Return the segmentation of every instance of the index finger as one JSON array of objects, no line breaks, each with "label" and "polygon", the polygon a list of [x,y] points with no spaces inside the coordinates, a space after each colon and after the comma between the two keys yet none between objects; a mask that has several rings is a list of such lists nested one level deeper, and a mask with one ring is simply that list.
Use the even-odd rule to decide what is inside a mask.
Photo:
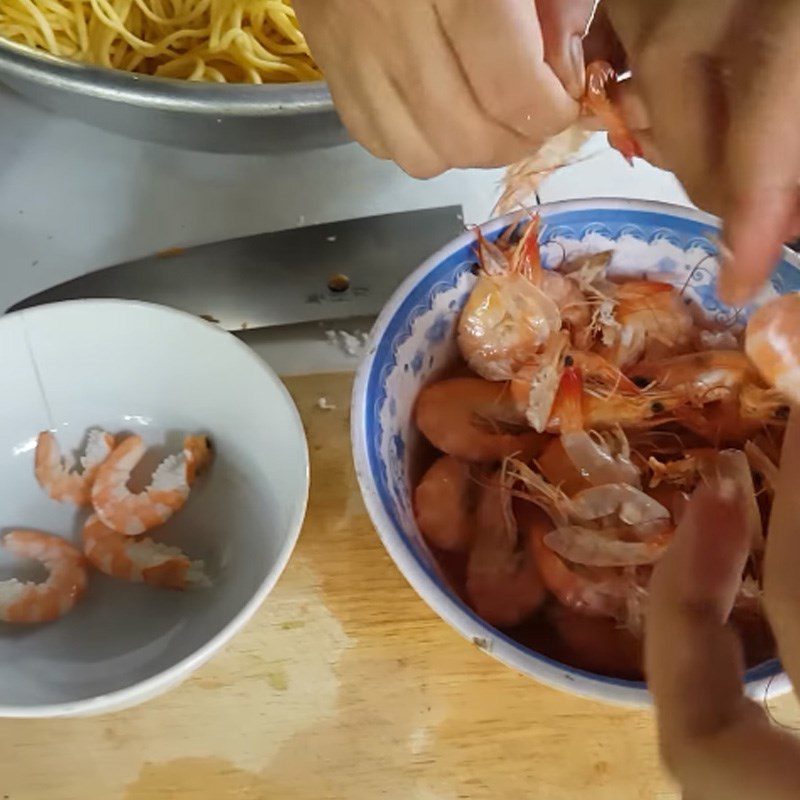
[{"label": "index finger", "polygon": [[749,299],[767,279],[780,255],[782,243],[796,234],[800,220],[800,137],[797,130],[797,105],[800,100],[800,60],[796,33],[800,24],[800,8],[797,3],[775,2],[759,5],[755,19],[749,6],[746,15],[742,13],[729,40],[733,51],[728,56],[732,65],[729,77],[730,119],[725,168],[725,182],[730,188],[730,201],[724,217],[726,242],[729,252],[721,275],[720,296],[727,301],[739,306]]},{"label": "index finger", "polygon": [[750,544],[750,532],[745,522],[745,508],[733,482],[728,481],[716,486],[702,486],[693,496],[671,546],[653,575],[647,623],[646,671],[657,709],[663,757],[688,794],[701,798],[725,798],[731,800],[757,797],[772,800],[795,797],[800,789],[799,746],[788,735],[771,728],[761,709],[743,696],[742,682],[744,666],[740,644],[726,623],[737,592]]}]

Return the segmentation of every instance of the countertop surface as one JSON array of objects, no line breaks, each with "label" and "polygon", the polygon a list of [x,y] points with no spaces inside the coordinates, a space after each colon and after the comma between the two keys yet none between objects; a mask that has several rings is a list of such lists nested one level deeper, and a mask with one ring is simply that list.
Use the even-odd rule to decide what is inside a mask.
[{"label": "countertop surface", "polygon": [[[241,634],[183,685],[139,707],[101,717],[70,720],[0,721],[0,798],[7,800],[432,800],[523,798],[550,800],[679,800],[659,766],[651,715],[606,706],[550,690],[511,671],[456,634],[421,601],[393,565],[374,532],[361,500],[349,457],[348,406],[351,375],[293,377],[288,382],[308,432],[312,464],[312,485],[308,513],[296,552],[273,593]],[[322,395],[336,408],[322,411],[316,403]]]},{"label": "countertop surface", "polygon": [[[104,717],[78,720],[0,722],[0,800],[177,800],[200,798],[251,800],[520,798],[665,799],[679,796],[659,767],[651,715],[608,707],[555,692],[515,674],[463,640],[425,606],[390,562],[365,513],[350,465],[348,423],[350,375],[325,374],[287,379],[308,430],[312,461],[312,486],[309,512],[298,548],[277,588],[242,634],[184,685],[144,706]],[[2,307],[76,275],[166,248],[351,217],[457,203],[463,206],[465,223],[483,221],[497,195],[499,172],[463,171],[421,184],[349,144],[331,151],[264,158],[197,154],[131,141],[40,111],[0,88],[0,303]],[[630,170],[617,154],[606,151],[547,180],[540,193],[542,201],[584,196],[626,196],[687,203],[673,177],[643,165]],[[360,355],[338,345],[326,323],[247,332],[242,336],[283,375],[353,370]],[[789,699],[778,704],[775,712],[785,724],[796,725],[800,717]],[[372,320],[363,318],[333,327],[365,334]],[[316,403],[323,395],[336,409],[322,410]]]}]

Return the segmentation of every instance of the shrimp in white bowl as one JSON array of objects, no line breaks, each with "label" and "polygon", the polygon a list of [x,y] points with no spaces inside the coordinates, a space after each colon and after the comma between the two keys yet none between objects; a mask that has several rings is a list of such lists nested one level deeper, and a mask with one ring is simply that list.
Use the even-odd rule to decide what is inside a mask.
[{"label": "shrimp in white bowl", "polygon": [[87,585],[87,572],[85,559],[80,551],[64,539],[41,531],[31,530],[17,530],[7,533],[2,540],[2,548],[19,557],[38,561],[48,570],[49,576],[42,582],[22,582],[13,578],[0,582],[0,621],[17,624],[30,624],[54,621],[69,612],[83,595]]},{"label": "shrimp in white bowl", "polygon": [[206,575],[203,561],[189,559],[180,549],[157,542],[146,536],[133,537],[118,533],[102,523],[94,513],[84,525],[82,539],[84,553],[90,564],[103,573],[115,578],[132,582],[146,583],[158,587],[181,590],[210,586],[210,581]]},{"label": "shrimp in white bowl", "polygon": [[186,436],[182,452],[165,459],[154,472],[149,486],[139,493],[132,492],[127,486],[132,471],[144,456],[147,448],[142,439],[134,435],[123,440],[112,452],[99,469],[92,489],[91,500],[98,518],[106,525],[121,534],[135,536],[164,523],[185,504],[196,476],[208,466],[212,457],[210,442],[206,436]]},{"label": "shrimp in white bowl", "polygon": [[97,428],[88,432],[85,453],[80,460],[81,472],[76,471],[74,461],[68,456],[63,455],[54,433],[50,431],[42,431],[38,436],[35,454],[35,475],[38,482],[51,498],[60,502],[70,502],[80,507],[91,505],[91,490],[99,468],[112,451],[114,446],[114,436]]}]

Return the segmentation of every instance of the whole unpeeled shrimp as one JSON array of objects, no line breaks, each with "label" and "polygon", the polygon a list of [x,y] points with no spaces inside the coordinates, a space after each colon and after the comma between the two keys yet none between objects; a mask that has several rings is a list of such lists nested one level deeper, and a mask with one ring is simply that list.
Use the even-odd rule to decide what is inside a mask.
[{"label": "whole unpeeled shrimp", "polygon": [[636,591],[631,579],[610,569],[583,570],[572,568],[545,543],[545,537],[553,530],[553,524],[544,513],[532,514],[526,519],[530,545],[543,583],[562,605],[582,614],[623,619],[630,595]]},{"label": "whole unpeeled shrimp", "polygon": [[468,560],[466,582],[467,595],[475,611],[490,624],[505,627],[517,625],[539,608],[545,598],[545,592],[530,550],[526,543],[527,533],[520,539],[518,526],[512,510],[507,478],[502,470],[498,470],[484,485],[476,511],[476,526],[475,541]]},{"label": "whole unpeeled shrimp", "polygon": [[534,455],[544,443],[545,436],[529,429],[524,417],[518,410],[510,395],[508,384],[466,377],[448,379],[431,384],[423,388],[418,397],[415,410],[415,420],[420,431],[437,448],[443,452],[464,460],[476,462],[495,462],[515,453]]},{"label": "whole unpeeled shrimp", "polygon": [[[631,395],[627,400],[621,395],[610,395],[606,400],[584,397],[581,371],[571,367],[564,370],[554,408],[554,412],[561,435],[561,445],[568,458],[584,478],[594,485],[610,483],[628,483],[636,487],[640,486],[640,472],[631,460],[627,439],[621,428],[615,425],[603,434],[593,436],[584,428],[586,407],[591,401],[613,403],[615,408],[633,406],[643,403],[639,395]],[[645,399],[646,407],[652,412],[652,404]],[[625,420],[625,415],[620,414],[618,418]],[[553,425],[552,416],[549,427]]]},{"label": "whole unpeeled shrimp", "polygon": [[597,61],[586,65],[586,88],[582,103],[584,110],[596,116],[607,127],[609,144],[620,152],[631,165],[634,157],[643,157],[643,152],[637,140],[626,124],[620,112],[613,104],[608,95],[608,87],[616,78],[616,72],[608,62]]},{"label": "whole unpeeled shrimp", "polygon": [[480,486],[472,474],[471,464],[447,455],[435,461],[418,483],[414,493],[414,506],[418,527],[429,542],[443,550],[458,552],[467,551],[472,541],[475,528],[475,507]]},{"label": "whole unpeeled shrimp", "polygon": [[795,403],[800,403],[800,293],[791,293],[777,298],[767,303],[754,312],[748,322],[745,333],[745,351],[766,381],[788,397]]},{"label": "whole unpeeled shrimp", "polygon": [[97,516],[106,525],[119,533],[134,536],[162,524],[185,504],[196,475],[210,463],[211,455],[209,440],[204,436],[187,436],[182,452],[165,459],[154,472],[149,486],[140,493],[132,493],[127,486],[132,471],[144,455],[146,447],[140,436],[130,436],[118,445],[100,467],[92,489],[91,499]]},{"label": "whole unpeeled shrimp", "polygon": [[746,355],[740,351],[726,349],[684,354],[656,361],[640,362],[627,370],[631,380],[640,387],[651,386],[657,389],[683,393],[694,403],[702,404],[728,398],[742,387],[745,381],[754,377],[751,364]]},{"label": "whole unpeeled shrimp", "polygon": [[206,586],[210,583],[204,572],[203,561],[191,561],[181,550],[154,541],[148,537],[133,537],[118,533],[105,525],[93,513],[83,527],[83,547],[86,558],[98,570],[112,577],[133,582],[141,582],[164,588],[183,590],[191,587]]},{"label": "whole unpeeled shrimp", "polygon": [[49,572],[47,579],[41,583],[23,582],[13,579],[0,582],[0,620],[12,623],[39,623],[52,621],[59,618],[72,609],[85,591],[87,582],[87,572],[83,554],[62,538],[39,531],[27,530],[11,531],[3,537],[2,546],[15,555],[41,562]]},{"label": "whole unpeeled shrimp", "polygon": [[551,335],[561,329],[562,321],[557,305],[533,280],[542,270],[539,260],[537,235],[538,225],[531,223],[513,253],[506,254],[496,245],[479,236],[479,252],[481,268],[477,281],[459,317],[457,339],[462,355],[472,370],[488,380],[508,380],[519,366],[527,362],[543,348]]},{"label": "whole unpeeled shrimp", "polygon": [[643,358],[657,359],[685,351],[691,343],[695,330],[694,318],[672,285],[653,281],[628,281],[617,286],[612,299],[614,304],[613,318],[601,325],[603,345],[599,353],[620,367],[630,366]]},{"label": "whole unpeeled shrimp", "polygon": [[78,506],[88,506],[91,501],[91,489],[100,466],[110,454],[114,446],[114,436],[101,430],[94,429],[89,432],[85,453],[80,460],[81,472],[77,472],[72,458],[68,456],[63,456],[55,436],[51,431],[44,431],[39,434],[35,455],[35,475],[39,483],[52,499],[62,502],[71,502]]}]

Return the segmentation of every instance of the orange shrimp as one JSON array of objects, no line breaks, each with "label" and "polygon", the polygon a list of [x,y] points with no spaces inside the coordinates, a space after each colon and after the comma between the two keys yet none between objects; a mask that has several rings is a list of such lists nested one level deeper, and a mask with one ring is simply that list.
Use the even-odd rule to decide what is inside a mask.
[{"label": "orange shrimp", "polygon": [[17,530],[6,534],[2,541],[3,548],[18,556],[36,560],[42,563],[49,572],[48,578],[42,583],[24,582],[13,579],[0,582],[0,620],[12,623],[40,623],[56,620],[71,610],[85,592],[87,581],[87,572],[83,555],[74,547],[62,538],[39,531],[27,530]]},{"label": "orange shrimp", "polygon": [[467,550],[472,542],[475,526],[474,512],[479,486],[473,477],[471,465],[446,454],[435,461],[418,483],[414,495],[414,505],[418,527],[428,541],[440,549],[453,552],[462,552]]},{"label": "orange shrimp", "polygon": [[91,502],[91,488],[101,465],[110,454],[114,446],[114,437],[110,434],[94,428],[88,434],[85,454],[80,460],[81,472],[75,472],[72,457],[63,456],[55,436],[51,431],[44,431],[39,434],[35,455],[35,475],[38,482],[51,498],[60,502],[70,502],[78,506],[88,506]]},{"label": "orange shrimp", "polygon": [[198,473],[209,465],[211,458],[210,442],[206,436],[187,436],[182,453],[166,458],[153,473],[151,484],[140,493],[132,493],[127,486],[132,471],[145,454],[146,447],[141,438],[134,435],[123,440],[99,468],[92,490],[92,503],[99,519],[106,525],[119,533],[134,536],[162,524],[184,505],[189,495],[190,487]]},{"label": "orange shrimp", "polygon": [[742,388],[739,394],[739,413],[744,421],[760,422],[764,424],[773,424],[785,422],[789,415],[790,410],[787,395],[775,388],[758,386],[754,383],[746,383]]},{"label": "orange shrimp", "polygon": [[211,585],[205,574],[203,561],[191,561],[180,549],[157,543],[148,537],[133,537],[118,533],[102,523],[96,515],[91,515],[83,527],[83,550],[88,561],[98,570],[112,577],[133,582],[141,582],[160,587],[181,590],[193,587]]},{"label": "orange shrimp", "polygon": [[476,512],[476,537],[467,565],[466,590],[471,604],[477,613],[490,624],[505,627],[514,627],[540,608],[545,598],[545,592],[534,561],[528,548],[520,545],[518,527],[511,506],[511,496],[507,479],[502,470],[498,470],[483,489]]},{"label": "orange shrimp", "polygon": [[557,305],[537,284],[542,267],[539,259],[537,238],[538,218],[534,218],[510,258],[496,245],[489,242],[479,233],[478,250],[481,262],[481,269],[477,281],[459,317],[457,339],[461,353],[472,370],[488,380],[507,380],[519,366],[527,362],[542,349],[552,334],[561,329],[562,321]]},{"label": "orange shrimp", "polygon": [[765,380],[795,403],[800,403],[800,293],[791,293],[779,297],[767,303],[754,312],[747,323],[745,334],[745,351]]},{"label": "orange shrimp", "polygon": [[562,605],[579,613],[591,616],[601,616],[621,619],[625,614],[629,595],[632,591],[632,584],[629,578],[610,569],[573,569],[545,543],[545,538],[553,529],[553,523],[543,512],[528,515],[526,520],[530,546],[544,585]]},{"label": "orange shrimp", "polygon": [[[586,430],[598,431],[619,430],[626,428],[648,427],[666,421],[668,413],[686,401],[675,393],[650,391],[631,393],[616,392],[598,395],[584,393],[581,371],[569,366],[564,370],[546,431],[562,434],[562,443],[570,456],[579,442],[584,442],[587,449],[591,443],[591,437]],[[580,469],[589,469],[590,465],[581,458]],[[628,469],[629,481],[633,479],[633,473]]]},{"label": "orange shrimp", "polygon": [[638,386],[683,393],[692,403],[703,404],[727,398],[740,389],[746,380],[753,377],[751,362],[743,352],[732,350],[713,350],[680,355],[656,361],[640,362],[628,370],[631,380]]},{"label": "orange shrimp", "polygon": [[645,357],[651,359],[660,358],[686,351],[690,347],[695,328],[694,318],[680,296],[671,284],[649,281],[628,281],[616,287],[613,299],[614,307],[612,319],[604,321],[601,325],[603,344],[598,350],[604,357],[621,367],[628,367]]},{"label": "orange shrimp", "polygon": [[529,429],[524,417],[517,409],[510,394],[508,384],[488,381],[478,378],[451,378],[428,385],[419,393],[415,410],[415,421],[422,434],[437,448],[443,452],[467,461],[480,462],[497,462],[510,455],[520,453],[522,457],[530,457],[537,453],[546,440],[545,436]]},{"label": "orange shrimp", "polygon": [[550,485],[559,487],[564,493],[570,496],[579,491],[592,485],[576,466],[567,454],[559,438],[554,436],[548,443],[536,460],[536,466],[539,472]]},{"label": "orange shrimp", "polygon": [[608,95],[608,85],[616,80],[616,72],[608,62],[597,61],[586,65],[586,87],[582,104],[585,111],[598,117],[607,128],[609,144],[620,152],[632,166],[634,157],[643,157],[643,152],[639,143],[627,125],[619,110],[614,106]]},{"label": "orange shrimp", "polygon": [[580,368],[585,386],[593,393],[612,394],[617,391],[639,392],[637,386],[612,364],[596,353],[572,349],[562,357],[567,341],[564,333],[553,337],[537,362],[525,366],[518,371],[510,383],[511,393],[519,409],[523,410],[530,425],[537,431],[544,431],[548,425],[565,367]]}]

